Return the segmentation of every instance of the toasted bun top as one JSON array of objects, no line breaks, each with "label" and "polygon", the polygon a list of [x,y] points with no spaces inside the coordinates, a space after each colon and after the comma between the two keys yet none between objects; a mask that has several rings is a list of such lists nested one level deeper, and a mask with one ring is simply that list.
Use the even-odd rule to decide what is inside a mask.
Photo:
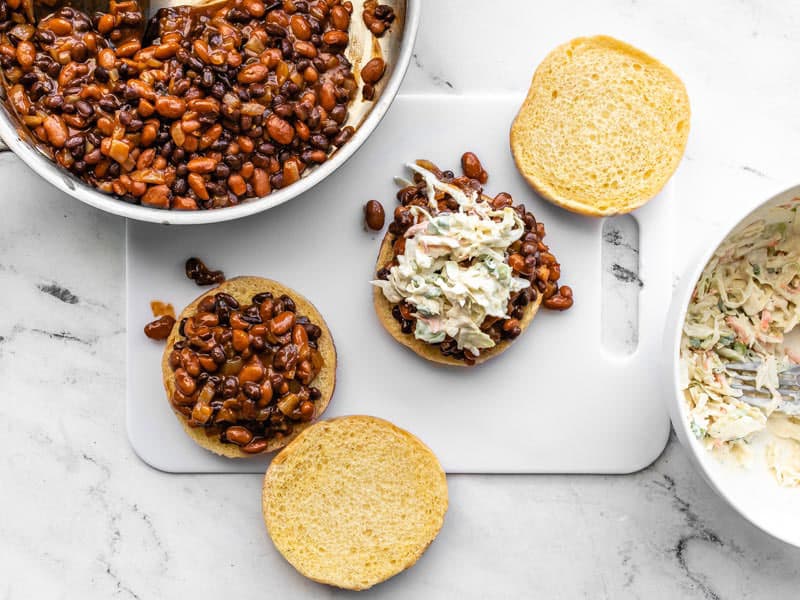
[{"label": "toasted bun top", "polygon": [[[175,344],[180,338],[178,325],[182,319],[196,315],[199,302],[204,298],[221,292],[228,293],[243,305],[249,304],[254,295],[263,292],[271,292],[276,298],[285,294],[295,302],[297,315],[304,315],[314,324],[321,328],[322,334],[317,342],[319,351],[323,357],[324,365],[312,384],[320,390],[322,396],[314,402],[315,408],[314,419],[318,418],[327,407],[333,394],[335,385],[337,355],[331,334],[321,314],[309,301],[297,292],[275,281],[261,277],[243,276],[229,279],[218,286],[203,293],[185,308],[177,318],[176,323],[167,341],[162,360],[162,377],[169,404],[175,389],[174,375],[169,363],[169,356]],[[218,435],[207,435],[204,427],[190,427],[187,418],[173,408],[173,411],[189,436],[201,446],[217,454],[232,458],[241,458],[254,456],[243,452],[238,445],[220,442]],[[293,424],[293,432],[287,436],[274,436],[263,453],[272,452],[285,446],[303,430],[309,426],[311,422],[298,422]]]},{"label": "toasted bun top", "polygon": [[439,532],[448,506],[448,494],[446,477],[435,455],[416,437],[386,421],[368,416],[349,416],[316,423],[307,429],[274,458],[265,475],[262,502],[267,529],[277,549],[300,573],[318,582],[353,590],[366,589],[393,576],[414,564]]},{"label": "toasted bun top", "polygon": [[689,133],[690,107],[686,90],[681,80],[667,67],[649,55],[608,35],[575,39],[553,50],[537,68],[527,96],[511,127],[510,142],[516,165],[529,184],[543,197],[571,211],[594,216],[626,213],[644,204],[661,190],[676,169],[683,155]]}]

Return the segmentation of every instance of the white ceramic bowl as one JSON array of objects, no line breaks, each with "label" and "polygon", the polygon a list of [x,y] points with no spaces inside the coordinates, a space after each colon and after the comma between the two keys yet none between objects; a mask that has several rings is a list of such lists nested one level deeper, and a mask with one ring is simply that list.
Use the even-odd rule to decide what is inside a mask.
[{"label": "white ceramic bowl", "polygon": [[682,327],[693,290],[705,266],[718,246],[736,229],[759,219],[768,208],[800,196],[800,185],[777,194],[743,216],[739,215],[724,232],[710,239],[702,255],[682,277],[673,297],[664,335],[665,384],[671,392],[667,394],[671,419],[679,440],[688,452],[694,464],[713,489],[746,519],[767,533],[800,548],[800,488],[782,488],[769,471],[764,458],[763,444],[753,448],[753,464],[750,468],[724,463],[703,447],[689,428],[688,407],[679,383],[679,356]]},{"label": "white ceramic bowl", "polygon": [[[388,34],[379,41],[387,58],[389,79],[379,87],[379,96],[359,125],[351,139],[326,162],[312,170],[297,182],[262,198],[248,200],[236,206],[211,210],[187,211],[169,211],[129,203],[98,191],[60,167],[25,140],[30,137],[26,132],[21,132],[5,107],[0,104],[0,139],[36,173],[60,190],[88,204],[104,211],[136,220],[166,224],[198,224],[228,221],[261,212],[298,196],[317,184],[344,164],[361,146],[377,126],[387,111],[398,91],[412,57],[421,11],[421,0],[405,0],[405,14],[400,16],[393,27],[395,38]],[[360,19],[353,18],[351,27],[366,30]],[[353,3],[360,7],[360,2]]]}]

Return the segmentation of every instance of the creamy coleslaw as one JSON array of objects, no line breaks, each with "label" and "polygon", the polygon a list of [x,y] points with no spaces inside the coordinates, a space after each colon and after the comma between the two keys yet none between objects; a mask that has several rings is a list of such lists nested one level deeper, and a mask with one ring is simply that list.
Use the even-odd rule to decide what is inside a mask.
[{"label": "creamy coleslaw", "polygon": [[[800,485],[800,418],[774,411],[781,396],[777,390],[779,373],[800,363],[800,354],[788,344],[786,336],[792,332],[800,321],[800,217],[797,212],[798,202],[769,209],[767,216],[734,232],[717,250],[700,277],[686,315],[681,346],[682,383],[689,409],[690,427],[695,436],[713,451],[733,456],[744,465],[752,461],[751,444],[759,435],[771,435],[765,458],[780,484],[790,486]],[[741,400],[742,391],[735,388],[726,365],[735,362],[756,362],[760,364],[755,375],[755,386],[768,394],[764,406],[756,407]]]},{"label": "creamy coleslaw", "polygon": [[[508,318],[507,307],[510,295],[531,285],[528,280],[514,276],[511,267],[505,262],[508,248],[524,234],[524,224],[516,211],[509,207],[496,210],[487,202],[480,201],[479,193],[442,182],[430,171],[415,164],[407,164],[408,168],[421,176],[426,184],[428,207],[412,206],[410,210],[418,222],[405,232],[405,252],[397,257],[398,264],[390,269],[388,279],[371,281],[392,304],[405,301],[413,307],[416,320],[414,336],[427,343],[440,343],[449,335],[459,347],[477,356],[482,349],[491,348],[496,344],[480,327],[487,317]],[[436,195],[443,192],[457,201],[458,211],[438,214]]]}]

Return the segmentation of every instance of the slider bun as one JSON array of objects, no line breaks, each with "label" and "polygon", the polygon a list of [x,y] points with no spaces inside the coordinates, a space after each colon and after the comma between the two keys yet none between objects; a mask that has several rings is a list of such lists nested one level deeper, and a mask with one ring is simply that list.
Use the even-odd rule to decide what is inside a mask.
[{"label": "slider bun", "polygon": [[651,56],[608,35],[575,39],[553,50],[537,68],[527,95],[511,127],[510,143],[515,162],[521,174],[540,196],[570,211],[592,216],[603,216],[630,212],[657,195],[675,171],[684,153],[690,127],[690,104],[684,84],[670,69]]},{"label": "slider bun", "polygon": [[319,422],[307,429],[274,458],[265,475],[262,496],[263,515],[268,532],[278,550],[295,569],[305,576],[317,582],[352,590],[364,590],[414,565],[441,529],[448,506],[447,481],[439,461],[430,449],[414,436],[384,420],[368,416],[348,416]]}]

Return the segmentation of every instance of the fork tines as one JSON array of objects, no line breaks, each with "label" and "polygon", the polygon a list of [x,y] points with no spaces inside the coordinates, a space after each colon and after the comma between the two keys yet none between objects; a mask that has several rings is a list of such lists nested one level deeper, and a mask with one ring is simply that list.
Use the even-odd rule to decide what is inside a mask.
[{"label": "fork tines", "polygon": [[[768,408],[774,405],[774,398],[768,390],[755,387],[756,379],[755,374],[761,363],[755,362],[726,364],[726,367],[736,381],[731,383],[731,387],[742,391],[743,395],[739,399],[758,408]],[[779,387],[776,389],[782,398],[774,406],[774,410],[793,416],[800,416],[800,382],[797,377],[800,373],[800,365],[779,373],[778,378]]]}]

